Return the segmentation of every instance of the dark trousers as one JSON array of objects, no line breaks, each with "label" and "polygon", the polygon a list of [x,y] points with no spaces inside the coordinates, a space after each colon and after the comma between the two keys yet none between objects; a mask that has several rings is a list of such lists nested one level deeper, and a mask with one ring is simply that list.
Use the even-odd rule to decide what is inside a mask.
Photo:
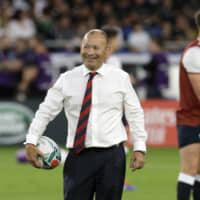
[{"label": "dark trousers", "polygon": [[71,150],[65,162],[64,169],[64,200],[93,200],[94,195],[95,193],[96,200],[121,200],[123,189],[125,173],[125,156],[124,149],[122,143],[121,145],[110,148],[89,148],[84,150],[78,155]]}]

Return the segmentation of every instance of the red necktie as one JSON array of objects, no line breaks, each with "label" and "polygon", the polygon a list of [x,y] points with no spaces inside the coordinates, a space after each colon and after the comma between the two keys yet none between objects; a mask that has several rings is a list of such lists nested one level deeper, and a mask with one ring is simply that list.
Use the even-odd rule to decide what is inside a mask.
[{"label": "red necktie", "polygon": [[74,145],[73,145],[75,153],[80,153],[84,148],[85,139],[86,135],[87,126],[90,112],[92,99],[92,81],[94,77],[97,73],[96,72],[92,73],[90,72],[89,74],[90,76],[88,80],[88,81],[87,85],[86,90],[82,104],[82,105],[79,118],[77,127],[75,135]]}]

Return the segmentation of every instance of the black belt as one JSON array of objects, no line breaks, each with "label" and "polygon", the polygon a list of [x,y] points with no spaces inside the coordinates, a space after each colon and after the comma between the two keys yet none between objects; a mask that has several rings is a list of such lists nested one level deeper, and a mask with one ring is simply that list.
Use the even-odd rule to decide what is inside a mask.
[{"label": "black belt", "polygon": [[[122,146],[123,142],[121,142],[121,143],[113,145],[109,147],[92,147],[84,148],[83,152],[86,151],[84,152],[89,151],[93,151],[100,152],[109,150]],[[69,151],[73,151],[73,148],[70,148]]]}]

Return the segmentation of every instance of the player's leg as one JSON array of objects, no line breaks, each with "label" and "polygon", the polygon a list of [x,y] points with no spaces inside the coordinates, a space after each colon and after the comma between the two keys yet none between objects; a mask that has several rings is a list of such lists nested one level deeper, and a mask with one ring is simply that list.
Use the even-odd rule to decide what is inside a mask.
[{"label": "player's leg", "polygon": [[187,145],[181,148],[180,147],[179,153],[180,151],[181,166],[181,170],[179,174],[178,180],[177,191],[177,199],[180,200],[189,200],[190,198],[191,191],[194,184],[195,178],[195,176],[197,172],[199,161],[200,152],[199,143],[195,143],[193,144]]},{"label": "player's leg", "polygon": [[[197,173],[195,177],[195,182],[193,188],[193,199],[195,200],[199,200],[200,198],[200,158],[199,156],[199,161]],[[200,149],[200,146],[199,147]]]},{"label": "player's leg", "polygon": [[64,193],[64,200],[93,200],[94,192],[94,175],[96,170],[95,170],[93,157],[90,154],[90,152],[81,152],[79,156],[72,150],[71,150],[68,155],[67,159],[66,159],[63,171]]},{"label": "player's leg", "polygon": [[199,144],[200,146],[200,139],[199,135],[200,131],[200,126],[195,126],[197,127],[182,125],[178,125],[177,129],[178,133],[178,142],[180,155],[181,163],[181,169],[178,177],[177,192],[177,199],[180,200],[189,200],[190,195],[194,184],[195,178],[198,168],[200,153]]},{"label": "player's leg", "polygon": [[97,175],[96,178],[96,200],[121,200],[122,196],[124,180],[125,172],[125,162],[126,160],[123,145],[119,145],[121,146],[115,148],[104,153],[104,165],[102,165],[101,170],[99,170]]}]

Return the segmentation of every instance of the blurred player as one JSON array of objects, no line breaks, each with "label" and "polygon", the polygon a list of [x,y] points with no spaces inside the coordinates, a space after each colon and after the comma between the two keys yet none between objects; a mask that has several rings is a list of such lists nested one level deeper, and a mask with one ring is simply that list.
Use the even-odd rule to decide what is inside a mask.
[{"label": "blurred player", "polygon": [[[117,27],[111,26],[106,25],[101,29],[107,34],[109,50],[107,54],[106,64],[110,64],[118,68],[122,69],[122,64],[119,57],[116,55],[113,54],[119,49],[120,43],[119,30]],[[129,190],[133,191],[136,190],[136,187],[132,185],[128,184],[127,180],[125,180],[124,186],[124,190]],[[127,121],[125,117],[125,115],[124,114],[122,119],[124,125],[126,128],[128,134],[129,129]],[[127,155],[129,150],[129,148],[128,147],[124,145],[125,151]],[[132,84],[134,83],[134,79],[132,75],[130,75],[131,80]]]},{"label": "blurred player", "polygon": [[25,66],[22,70],[22,74],[21,81],[18,87],[18,93],[17,98],[18,100],[23,99],[27,97],[38,97],[42,98],[45,96],[48,89],[52,84],[55,72],[54,72],[50,58],[50,55],[44,43],[44,42],[43,38],[39,37],[33,37],[29,39],[29,51],[25,53],[24,53],[23,57],[24,65]]},{"label": "blurred player", "polygon": [[115,65],[115,67],[122,69],[122,64],[120,58],[116,55],[113,54],[119,49],[120,43],[119,31],[117,27],[107,25],[102,28],[102,30],[104,30],[106,32],[108,39],[109,50],[108,51],[106,61],[107,64]]},{"label": "blurred player", "polygon": [[192,190],[193,192],[193,200],[200,200],[200,10],[195,13],[195,20],[199,34],[196,40],[189,44],[184,51],[181,58],[180,67],[180,102],[179,109],[177,112],[177,121],[178,135],[179,147],[181,163],[181,168],[178,179],[177,190],[177,200],[189,200]]},{"label": "blurred player", "polygon": [[169,69],[168,67],[169,65],[166,54],[163,47],[163,39],[158,37],[154,37],[151,41],[149,46],[149,50],[152,56],[151,57],[151,61],[144,65],[144,68],[147,74],[146,81],[147,94],[146,98],[148,99],[153,98],[163,98],[165,97],[164,92],[166,91],[164,90],[168,88],[168,73]]}]

